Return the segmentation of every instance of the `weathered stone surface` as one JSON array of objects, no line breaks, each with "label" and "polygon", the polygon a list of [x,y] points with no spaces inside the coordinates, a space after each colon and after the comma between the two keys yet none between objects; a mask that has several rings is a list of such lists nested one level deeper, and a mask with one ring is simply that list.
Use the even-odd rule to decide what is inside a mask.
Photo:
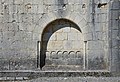
[{"label": "weathered stone surface", "polygon": [[[54,71],[52,70],[60,71],[58,70],[70,71],[74,71],[78,70],[79,71],[84,70],[85,72],[92,71],[96,71],[100,70],[101,71],[105,70],[109,71],[115,75],[115,76],[119,76],[120,70],[120,55],[119,57],[120,51],[120,13],[120,0],[103,0],[99,1],[95,0],[0,0],[0,70],[34,70],[39,69],[36,67],[43,67],[46,72],[48,69]],[[62,78],[59,80],[63,79],[63,82],[70,82],[87,81],[91,82],[95,81],[102,82],[108,82],[106,81],[113,82],[120,80],[100,79],[92,78],[76,79],[67,79]],[[36,82],[39,80],[42,82],[49,81],[53,82],[60,78],[57,78],[53,81],[53,79],[41,80],[41,78],[36,80]],[[18,78],[9,77],[7,78],[2,77],[4,78],[0,78],[5,80],[9,79],[13,80]],[[23,80],[26,78],[24,77],[18,79]],[[43,71],[40,68],[39,71]]]}]

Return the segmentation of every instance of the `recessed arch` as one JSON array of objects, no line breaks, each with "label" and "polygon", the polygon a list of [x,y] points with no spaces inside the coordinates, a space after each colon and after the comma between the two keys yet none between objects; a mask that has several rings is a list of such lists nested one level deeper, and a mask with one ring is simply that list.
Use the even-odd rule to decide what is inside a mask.
[{"label": "recessed arch", "polygon": [[[67,19],[66,19],[60,18],[62,19],[57,19],[53,21],[48,24],[47,24],[42,33],[41,39],[40,52],[41,50],[40,57],[40,67],[41,69],[44,65],[45,67],[46,58],[51,58],[51,57],[46,57],[47,55],[46,56],[46,51],[50,51],[48,52],[55,51],[55,52],[62,51],[60,52],[67,51],[69,53],[71,50],[76,51],[80,50],[83,51],[83,47],[83,44],[81,45],[78,43],[82,43],[80,42],[84,43],[82,35],[82,32],[79,26],[73,22]],[[52,57],[53,58],[59,59],[61,56],[60,57],[57,53],[52,55],[55,57]],[[69,54],[65,54],[67,58],[67,55],[69,55]],[[82,48],[80,47],[80,48],[78,47],[81,46],[82,46]],[[75,46],[73,46],[74,44]],[[79,45],[79,46],[78,46],[76,45]],[[64,57],[63,55],[62,57]]]},{"label": "recessed arch", "polygon": [[[56,20],[63,19],[69,20],[70,21],[77,25],[80,29],[82,33],[86,32],[88,27],[89,27],[89,26],[86,20],[81,14],[73,12],[69,13],[68,14],[68,15],[64,17],[58,16],[57,17],[54,13],[50,12],[51,13],[46,13],[40,18],[39,19],[36,23],[34,27],[33,32],[37,33],[41,35],[43,32],[46,26],[50,24],[52,22]],[[40,36],[38,40],[41,40],[41,38]]]},{"label": "recessed arch", "polygon": [[[65,21],[75,25],[77,30],[79,30],[82,34],[82,31],[78,25],[74,22],[66,18],[58,18],[60,19],[56,19],[48,23],[43,30],[42,33],[43,34],[46,29],[47,28],[49,28],[47,27],[56,21],[58,21],[65,20]],[[42,39],[42,38],[41,37],[41,39]]]}]

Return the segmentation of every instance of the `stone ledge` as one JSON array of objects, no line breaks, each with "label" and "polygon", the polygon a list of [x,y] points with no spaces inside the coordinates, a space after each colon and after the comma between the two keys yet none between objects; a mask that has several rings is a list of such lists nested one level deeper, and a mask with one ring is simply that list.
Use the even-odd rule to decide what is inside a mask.
[{"label": "stone ledge", "polygon": [[[5,81],[9,82],[7,81],[12,82],[10,81],[19,82],[17,81],[21,82],[25,81],[23,82],[54,82],[52,81],[57,82],[55,81],[60,82],[73,82],[71,81],[78,82],[119,82],[120,81],[120,77],[41,77],[33,79],[28,79],[28,77],[17,77],[19,78],[16,77],[15,79],[15,76],[13,80],[13,77],[2,77],[1,79],[0,77],[0,82],[2,81],[3,82]],[[11,79],[8,79],[9,78]]]},{"label": "stone ledge", "polygon": [[29,78],[27,77],[0,77],[0,81],[18,81],[29,80]]},{"label": "stone ledge", "polygon": [[0,71],[0,77],[29,77],[27,78],[32,79],[42,77],[87,77],[88,76],[99,77],[103,76],[101,77],[110,77],[113,75],[111,73],[106,71],[107,72],[103,71],[105,72],[92,72],[88,71],[90,72],[85,71],[87,72],[83,71],[67,71],[69,72],[65,71],[61,72],[63,71],[39,71],[25,70],[14,70],[8,71],[10,70],[6,71]]}]

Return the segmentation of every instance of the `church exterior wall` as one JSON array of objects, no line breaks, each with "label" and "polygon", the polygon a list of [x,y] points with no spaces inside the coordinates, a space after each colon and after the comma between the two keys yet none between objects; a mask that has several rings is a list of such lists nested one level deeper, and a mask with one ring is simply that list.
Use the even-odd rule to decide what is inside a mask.
[{"label": "church exterior wall", "polygon": [[[41,67],[41,63],[43,63],[42,67],[44,71],[53,71],[53,67],[50,68],[45,65],[49,64],[50,66],[56,65],[56,61],[54,58],[49,60],[50,57],[53,57],[61,50],[62,55],[66,55],[62,53],[65,52],[69,53],[65,58],[65,62],[61,61],[64,59],[59,59],[57,63],[59,65],[57,66],[62,65],[61,62],[66,65],[70,65],[71,69],[69,69],[69,71],[74,71],[76,70],[71,70],[73,69],[75,65],[83,63],[82,64],[82,70],[81,69],[76,69],[77,71],[85,71],[85,72],[89,71],[96,72],[96,71],[109,72],[113,74],[113,76],[119,76],[120,68],[120,33],[120,1],[118,0],[0,0],[0,69],[1,71],[6,70],[36,70]],[[61,27],[60,29],[55,31],[55,32],[50,34],[50,32],[44,33],[44,31],[47,27],[49,32],[53,27],[57,28]],[[47,44],[46,43],[47,48],[42,48],[45,46],[43,41],[41,41],[47,38],[45,37],[49,37],[49,38],[51,43]],[[82,52],[82,59],[78,58],[79,60],[73,58],[80,56],[75,56],[78,50],[81,54]],[[43,56],[40,50],[45,51],[43,50],[48,51],[50,52],[45,52],[46,59],[42,60]],[[66,67],[62,66],[62,71],[67,71]],[[67,61],[67,58],[69,54],[70,59],[71,60]],[[75,28],[75,29],[71,27],[72,23]],[[80,31],[79,33],[77,29],[76,31],[76,26]],[[56,71],[61,71],[61,69],[56,69]],[[70,55],[70,52],[74,54],[75,55]],[[50,61],[54,61],[50,65]],[[65,25],[69,22],[69,25]],[[46,33],[46,36],[42,35]],[[50,55],[53,54],[53,56],[47,56]],[[60,58],[59,54],[57,58]],[[48,61],[44,61],[47,59],[48,57]],[[62,24],[57,24],[57,23],[61,23]],[[62,31],[60,30],[62,27]],[[49,40],[45,40],[45,41],[49,41]],[[41,72],[42,70],[39,69]],[[60,48],[63,47],[65,48]],[[54,53],[55,50],[55,55]]]}]

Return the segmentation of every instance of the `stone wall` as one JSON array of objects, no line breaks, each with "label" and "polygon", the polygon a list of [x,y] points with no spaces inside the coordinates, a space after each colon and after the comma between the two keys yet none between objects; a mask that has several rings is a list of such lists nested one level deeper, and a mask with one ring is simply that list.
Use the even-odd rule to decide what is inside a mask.
[{"label": "stone wall", "polygon": [[119,57],[120,53],[120,44],[119,46],[120,42],[120,11],[119,13],[120,9],[120,1],[118,0],[113,0],[115,1],[111,1],[110,6],[110,15],[109,13],[110,17],[109,24],[110,24],[109,27],[110,25],[109,31],[111,35],[110,34],[111,38],[111,48],[112,46],[111,55],[112,53],[111,57],[111,61],[112,65],[111,64],[112,71],[113,71],[116,73],[113,74],[118,74],[116,72],[119,72],[120,70],[120,58],[119,60],[120,56]]},{"label": "stone wall", "polygon": [[[120,35],[119,33],[120,29],[119,22],[120,22],[119,9],[120,1],[118,0],[63,0],[0,0],[0,62],[0,70],[13,70],[17,69],[22,70],[26,70],[37,69],[37,67],[43,67],[47,71],[47,65],[53,66],[55,69],[54,64],[61,65],[64,63],[62,70],[65,68],[65,65],[73,66],[71,70],[77,65],[75,64],[81,64],[79,70],[90,71],[102,70],[103,71],[111,71],[115,73],[120,71],[120,62],[119,58],[120,58],[119,54],[120,50],[119,45],[120,41],[119,40]],[[47,34],[46,31],[53,31],[52,27],[53,28],[57,29],[55,33]],[[57,54],[59,50],[62,53],[61,56]],[[58,56],[57,63],[54,57]],[[44,44],[44,39],[46,42],[46,37],[48,42]],[[53,69],[51,66],[50,70],[52,71]],[[81,54],[77,54],[78,51]],[[82,58],[78,58],[82,55]],[[61,31],[65,31],[61,33]]]}]

